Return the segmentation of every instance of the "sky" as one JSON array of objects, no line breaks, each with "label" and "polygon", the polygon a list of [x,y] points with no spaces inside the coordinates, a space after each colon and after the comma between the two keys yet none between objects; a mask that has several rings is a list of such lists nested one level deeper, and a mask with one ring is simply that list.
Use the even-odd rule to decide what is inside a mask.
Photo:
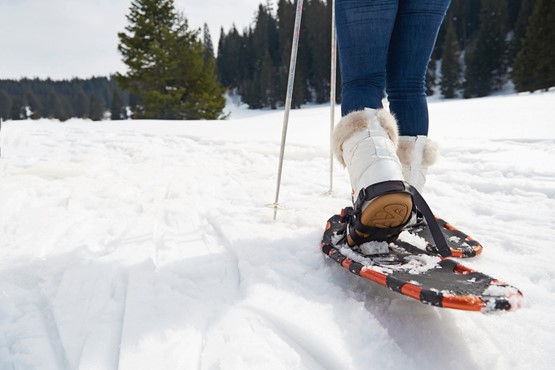
[{"label": "sky", "polygon": [[[117,72],[125,72],[125,66],[117,49],[118,40],[117,33],[123,31],[127,23],[126,17],[132,0],[0,0],[0,79],[13,78],[32,77],[59,79],[69,79],[74,77],[87,78],[93,76],[105,76]],[[175,0],[176,8],[184,12],[191,28],[201,28],[205,22],[208,24],[215,47],[222,27],[227,31],[234,23],[238,29],[242,29],[252,23],[256,9],[264,0]]]}]

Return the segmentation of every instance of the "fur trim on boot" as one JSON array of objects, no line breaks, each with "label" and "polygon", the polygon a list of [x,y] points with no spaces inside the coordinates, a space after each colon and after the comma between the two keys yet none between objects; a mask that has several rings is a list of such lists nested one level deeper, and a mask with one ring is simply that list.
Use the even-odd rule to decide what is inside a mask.
[{"label": "fur trim on boot", "polygon": [[400,136],[397,150],[397,154],[403,167],[403,175],[406,181],[415,187],[421,193],[426,180],[427,168],[432,165],[437,161],[438,155],[438,145],[425,136]]},{"label": "fur trim on boot", "polygon": [[353,112],[342,118],[341,120],[335,128],[332,137],[332,145],[333,151],[338,161],[345,167],[346,165],[343,156],[343,143],[355,133],[369,128],[370,123],[375,119],[384,129],[396,148],[399,136],[398,133],[398,127],[394,116],[386,110],[382,109],[377,110],[365,109],[365,110]]}]

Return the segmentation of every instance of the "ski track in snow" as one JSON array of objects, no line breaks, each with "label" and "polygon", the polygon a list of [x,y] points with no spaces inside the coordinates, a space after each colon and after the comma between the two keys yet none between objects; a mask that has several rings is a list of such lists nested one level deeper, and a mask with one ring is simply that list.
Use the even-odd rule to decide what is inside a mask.
[{"label": "ski track in snow", "polygon": [[514,313],[487,316],[426,306],[354,276],[323,256],[318,246],[326,219],[350,203],[349,183],[345,171],[335,162],[334,193],[325,196],[329,186],[328,111],[326,107],[308,107],[291,113],[280,200],[283,206],[274,222],[272,209],[265,206],[273,202],[282,116],[280,111],[236,112],[243,117],[225,122],[174,122],[146,121],[95,123],[73,120],[62,124],[50,121],[5,123],[1,134],[0,183],[0,369],[241,369],[441,369],[550,369],[555,362],[554,330],[555,274],[550,256],[555,228],[555,92],[538,94],[431,103],[432,135],[440,143],[442,158],[430,169],[425,196],[435,213],[480,240],[485,247],[483,255],[462,263],[512,284],[523,290],[525,307]]}]

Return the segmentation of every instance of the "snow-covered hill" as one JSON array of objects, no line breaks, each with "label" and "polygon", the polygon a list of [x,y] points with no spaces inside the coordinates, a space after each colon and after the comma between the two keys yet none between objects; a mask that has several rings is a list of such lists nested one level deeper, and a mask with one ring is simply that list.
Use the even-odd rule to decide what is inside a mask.
[{"label": "snow-covered hill", "polygon": [[520,287],[524,294],[524,308],[516,312],[492,316],[433,308],[396,294],[348,273],[323,255],[318,248],[326,219],[350,203],[348,176],[336,163],[333,195],[326,195],[329,185],[329,115],[327,107],[308,107],[291,114],[280,201],[284,205],[273,222],[273,210],[264,206],[274,201],[283,111],[235,111],[228,122],[192,122],[134,121],[97,123],[77,120],[61,123],[49,121],[4,123],[1,130],[0,189],[0,370],[9,369],[552,369],[555,364],[555,254],[555,92],[460,101],[437,101],[430,103],[431,137],[441,144],[442,158],[429,174],[425,196],[435,212],[481,241],[485,248],[483,255],[464,264]]}]

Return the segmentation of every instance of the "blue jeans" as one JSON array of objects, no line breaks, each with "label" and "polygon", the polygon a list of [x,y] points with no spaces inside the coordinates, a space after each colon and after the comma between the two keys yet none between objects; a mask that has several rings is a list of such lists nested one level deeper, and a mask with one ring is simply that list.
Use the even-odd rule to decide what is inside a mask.
[{"label": "blue jeans", "polygon": [[384,89],[387,93],[391,111],[398,119],[400,135],[428,135],[428,111],[426,99],[425,76],[428,63],[442,22],[451,0],[336,0],[336,20],[342,83],[342,115],[366,108],[382,108]]}]

